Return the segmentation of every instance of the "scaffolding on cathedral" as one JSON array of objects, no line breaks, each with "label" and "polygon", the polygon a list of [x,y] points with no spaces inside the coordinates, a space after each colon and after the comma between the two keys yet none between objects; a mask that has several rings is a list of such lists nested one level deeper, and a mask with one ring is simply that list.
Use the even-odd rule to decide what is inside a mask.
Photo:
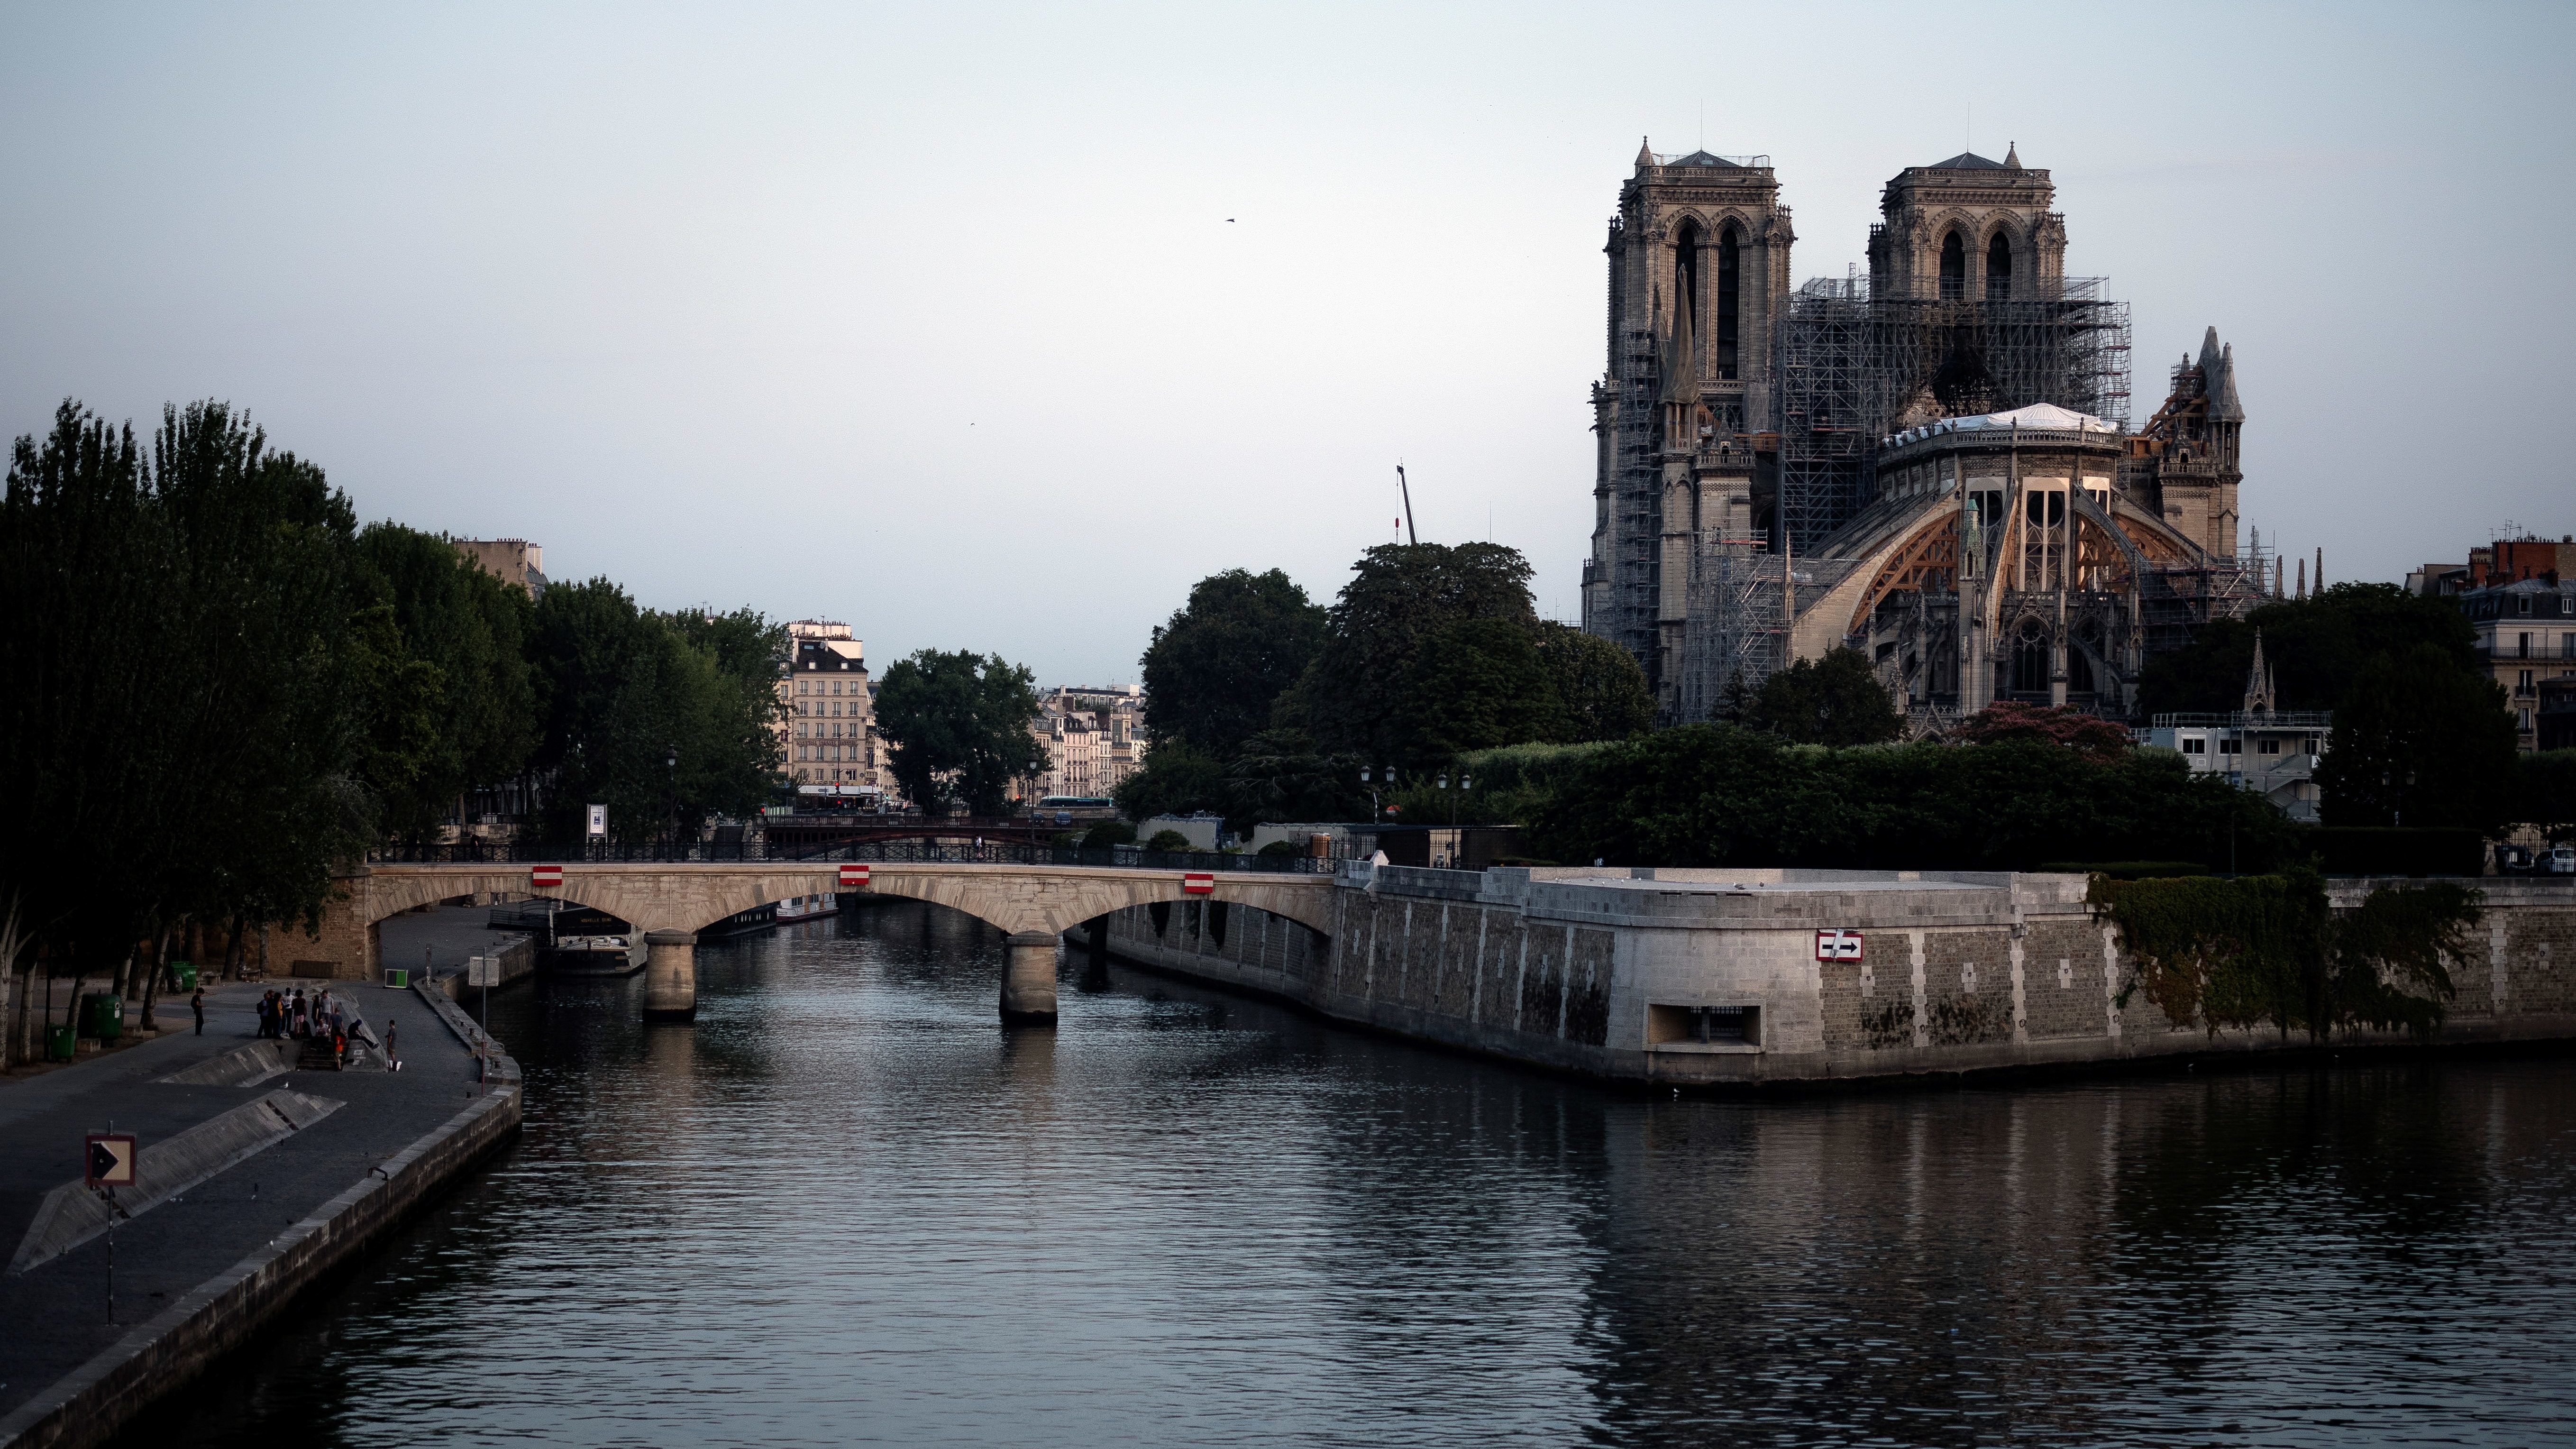
[{"label": "scaffolding on cathedral", "polygon": [[1796,585],[1789,575],[1796,565],[1790,556],[1756,550],[1732,539],[1727,547],[1699,550],[1688,587],[1690,616],[1710,624],[1686,633],[1677,717],[1680,722],[1700,722],[1736,716],[1747,697],[1780,666],[1787,639],[1787,601]]},{"label": "scaffolding on cathedral", "polygon": [[2063,278],[2040,296],[2002,301],[1873,296],[1867,277],[1812,279],[1796,291],[1778,325],[1775,422],[1780,438],[1779,529],[1795,552],[1808,553],[1857,514],[1869,497],[1871,460],[1882,439],[1912,423],[2049,402],[2126,427],[2130,398],[2130,326],[2127,302],[2108,298],[2102,278]]}]

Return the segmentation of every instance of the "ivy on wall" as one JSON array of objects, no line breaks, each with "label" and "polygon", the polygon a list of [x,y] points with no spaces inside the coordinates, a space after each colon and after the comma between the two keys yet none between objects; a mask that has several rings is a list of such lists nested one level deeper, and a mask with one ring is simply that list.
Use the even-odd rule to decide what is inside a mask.
[{"label": "ivy on wall", "polygon": [[2339,920],[2330,909],[2321,875],[2298,869],[2275,875],[2118,881],[2096,874],[2087,893],[2096,915],[2117,927],[2136,974],[2119,1002],[2140,991],[2176,1025],[2199,1025],[2208,1030],[2269,1024],[2286,1036],[2299,1029],[2318,1041],[2343,1028],[2407,1029],[2426,1036],[2440,1023],[2455,989],[2444,960],[2462,955],[2481,912],[2482,893],[2449,881],[2375,889],[2358,910]]}]

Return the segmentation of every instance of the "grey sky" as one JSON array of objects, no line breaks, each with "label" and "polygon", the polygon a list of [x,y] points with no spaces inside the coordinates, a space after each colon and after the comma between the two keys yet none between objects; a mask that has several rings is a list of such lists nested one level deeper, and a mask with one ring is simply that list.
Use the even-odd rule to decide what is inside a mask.
[{"label": "grey sky", "polygon": [[1655,7],[438,7],[8,7],[0,13],[0,427],[36,431],[64,394],[145,424],[166,399],[230,398],[353,493],[364,517],[541,541],[557,578],[610,574],[655,606],[710,602],[850,620],[878,665],[923,645],[998,650],[1053,682],[1131,680],[1148,632],[1205,572],[1278,566],[1327,599],[1361,548],[1390,538],[1395,460],[1408,463],[1425,540],[1494,536],[1532,557],[1543,611],[1571,618],[1594,481],[1586,385],[1603,370],[1604,225],[1638,145],[1772,155],[1797,224],[1800,279],[1858,263],[1883,181],[1967,145],[2054,171],[2074,274],[2105,274],[2134,305],[2137,419],[2208,324],[2235,345],[2247,411],[2245,515],[2292,550],[2325,549],[2330,577],[2395,577],[2515,521],[2556,535],[2576,528],[2562,442],[2575,281],[2566,263],[2576,148],[2568,7],[1731,7]]}]

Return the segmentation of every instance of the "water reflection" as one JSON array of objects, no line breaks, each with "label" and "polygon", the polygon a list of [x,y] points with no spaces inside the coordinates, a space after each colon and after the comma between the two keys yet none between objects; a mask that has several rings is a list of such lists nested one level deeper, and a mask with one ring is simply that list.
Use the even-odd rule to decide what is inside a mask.
[{"label": "water reflection", "polygon": [[2563,1061],[2407,1066],[1760,1103],[1657,1100],[1603,1092],[1325,1027],[1268,1005],[1067,955],[1061,1030],[1011,1033],[994,1022],[1000,936],[936,907],[891,905],[700,950],[701,1016],[694,1029],[643,1028],[633,981],[561,983],[495,998],[493,1020],[530,1073],[528,1132],[507,1158],[207,1399],[128,1434],[129,1444],[660,1443],[1478,1444],[1832,1442],[2296,1443],[2576,1441],[2565,1392],[2576,1341],[2569,1179],[2576,1143],[2576,1071]]}]

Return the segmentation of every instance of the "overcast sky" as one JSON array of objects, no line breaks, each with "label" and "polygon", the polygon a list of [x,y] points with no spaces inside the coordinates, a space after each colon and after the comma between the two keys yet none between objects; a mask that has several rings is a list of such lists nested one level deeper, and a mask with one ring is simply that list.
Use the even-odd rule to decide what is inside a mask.
[{"label": "overcast sky", "polygon": [[2293,550],[2325,549],[2328,576],[2393,578],[2517,523],[2555,535],[2576,529],[2567,459],[2576,157],[2571,7],[1754,7],[1253,7],[31,6],[0,7],[0,428],[37,432],[64,395],[144,426],[167,400],[229,398],[351,493],[363,518],[541,542],[556,579],[611,575],[651,606],[709,604],[850,621],[878,666],[922,646],[1000,651],[1049,683],[1133,681],[1148,633],[1207,572],[1280,567],[1325,600],[1363,547],[1390,539],[1402,458],[1426,542],[1492,537],[1531,557],[1542,612],[1572,619],[1592,515],[1588,383],[1603,371],[1604,227],[1638,146],[1771,155],[1795,218],[1800,279],[1859,263],[1884,180],[1967,147],[2054,172],[2072,274],[2107,275],[2133,306],[2138,421],[2209,324],[2234,345],[2246,411],[2244,516]]}]

